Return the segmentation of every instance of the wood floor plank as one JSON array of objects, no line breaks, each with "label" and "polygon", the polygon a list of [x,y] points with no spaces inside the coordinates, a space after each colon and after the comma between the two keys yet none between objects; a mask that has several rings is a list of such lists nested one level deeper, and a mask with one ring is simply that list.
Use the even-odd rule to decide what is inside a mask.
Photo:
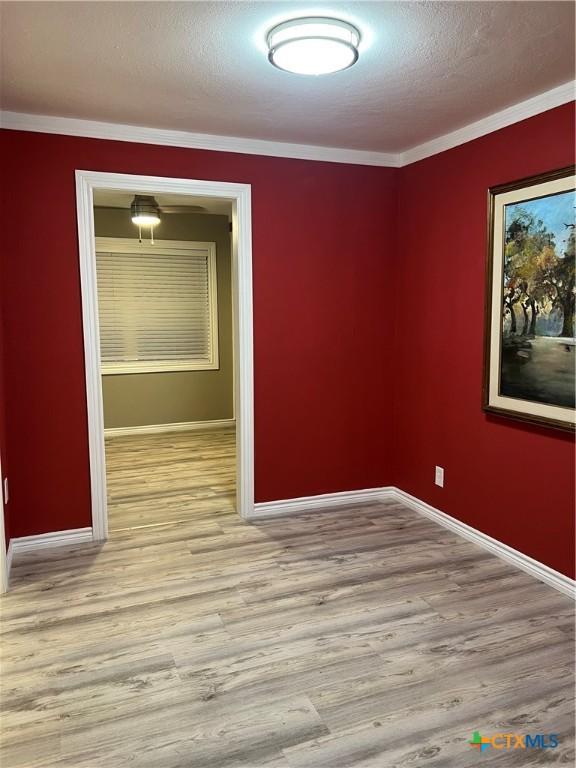
[{"label": "wood floor plank", "polygon": [[[420,702],[416,696],[410,702],[398,701],[397,706],[354,726],[331,730],[330,734],[284,750],[291,768],[410,768],[432,765],[436,768],[462,768],[469,765],[483,765],[524,766],[558,764],[573,765],[573,743],[570,735],[573,718],[573,699],[570,687],[543,681],[537,689],[521,680],[487,690],[454,679],[451,688],[439,686],[436,697]],[[511,753],[499,752],[493,764],[490,755],[478,753],[469,746],[474,729],[486,734],[547,732],[564,734],[559,750]]]},{"label": "wood floor plank", "polygon": [[207,719],[198,719],[183,706],[179,711],[157,711],[134,718],[111,721],[94,729],[78,731],[62,735],[62,751],[67,757],[64,762],[56,762],[54,766],[69,765],[78,768],[131,768],[135,765],[144,768],[188,768],[195,765],[204,768],[251,768],[280,768],[285,764],[282,749],[328,732],[305,695],[281,699],[260,707],[244,706],[228,712],[211,711]]}]

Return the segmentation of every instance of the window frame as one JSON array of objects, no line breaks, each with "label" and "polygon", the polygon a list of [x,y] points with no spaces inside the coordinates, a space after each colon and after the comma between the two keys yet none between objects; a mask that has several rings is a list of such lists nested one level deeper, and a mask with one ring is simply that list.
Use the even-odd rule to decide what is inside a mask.
[{"label": "window frame", "polygon": [[[153,251],[165,253],[169,255],[181,255],[184,251],[201,250],[207,251],[208,279],[209,329],[210,357],[208,361],[195,359],[125,361],[103,362],[100,352],[100,368],[103,376],[109,375],[172,372],[220,370],[219,357],[218,298],[217,280],[216,242],[173,240],[155,240],[153,245],[144,241],[140,243],[138,239],[130,238],[95,237],[95,252],[96,262],[100,251],[110,253],[140,253]],[[98,311],[98,321],[100,316]]]}]

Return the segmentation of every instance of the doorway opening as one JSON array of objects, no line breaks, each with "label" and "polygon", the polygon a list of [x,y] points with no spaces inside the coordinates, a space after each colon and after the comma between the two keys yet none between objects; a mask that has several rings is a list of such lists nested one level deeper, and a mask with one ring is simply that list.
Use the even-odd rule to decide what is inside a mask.
[{"label": "doorway opening", "polygon": [[250,185],[76,171],[92,498],[92,538],[105,541],[109,533],[199,520],[203,513],[234,510],[246,519],[253,509],[253,409]]}]

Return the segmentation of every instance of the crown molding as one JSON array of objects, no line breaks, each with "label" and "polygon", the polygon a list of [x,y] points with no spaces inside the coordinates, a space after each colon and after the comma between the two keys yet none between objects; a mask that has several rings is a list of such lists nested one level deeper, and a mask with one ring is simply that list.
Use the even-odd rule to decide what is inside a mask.
[{"label": "crown molding", "polygon": [[570,81],[564,84],[467,125],[457,130],[441,136],[407,150],[398,156],[398,166],[402,167],[455,147],[508,126],[572,101],[576,99],[576,81]]},{"label": "crown molding", "polygon": [[63,117],[48,116],[7,111],[0,111],[0,127],[5,129],[55,134],[100,139],[234,153],[372,166],[399,168],[447,150],[574,100],[576,96],[576,81],[570,81],[548,91],[469,124],[457,130],[398,153],[392,153],[280,142],[170,130]]},{"label": "crown molding", "polygon": [[1,111],[0,116],[0,127],[12,130],[27,131],[167,146],[235,153],[329,162],[390,167],[397,167],[399,157],[394,154],[342,148],[300,144],[171,130],[70,118],[39,115],[6,111]]}]

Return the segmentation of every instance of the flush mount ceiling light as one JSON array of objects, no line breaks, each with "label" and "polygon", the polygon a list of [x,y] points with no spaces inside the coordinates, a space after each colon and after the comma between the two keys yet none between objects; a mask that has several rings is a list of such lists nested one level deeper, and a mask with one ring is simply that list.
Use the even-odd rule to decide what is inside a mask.
[{"label": "flush mount ceiling light", "polygon": [[283,22],[271,29],[267,36],[267,42],[269,50],[268,59],[274,66],[293,73],[307,75],[317,75],[333,73],[350,67],[357,61],[360,36],[358,29],[348,22],[336,19],[319,17],[306,17]]}]

